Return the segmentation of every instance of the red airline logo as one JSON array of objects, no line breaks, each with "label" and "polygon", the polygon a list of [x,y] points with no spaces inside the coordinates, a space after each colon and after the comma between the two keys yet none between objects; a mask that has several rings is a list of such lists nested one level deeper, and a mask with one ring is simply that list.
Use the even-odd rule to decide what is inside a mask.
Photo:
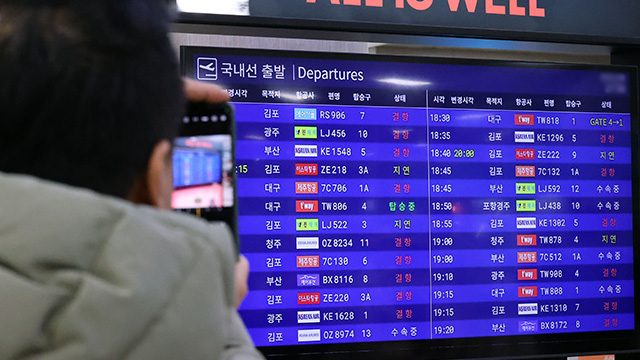
[{"label": "red airline logo", "polygon": [[296,194],[318,194],[318,182],[296,182]]},{"label": "red airline logo", "polygon": [[320,302],[320,294],[321,293],[318,292],[314,293],[298,293],[298,304],[301,305],[319,304]]},{"label": "red airline logo", "polygon": [[517,245],[520,246],[533,246],[537,245],[537,235],[533,234],[535,235],[517,235]]},{"label": "red airline logo", "polygon": [[531,126],[535,125],[534,120],[534,115],[530,115],[516,114],[515,117],[515,125],[520,125]]},{"label": "red airline logo", "polygon": [[300,268],[315,268],[319,267],[319,256],[297,256],[297,267]]},{"label": "red airline logo", "polygon": [[535,160],[535,150],[533,149],[516,149],[515,151],[516,159],[519,160]]},{"label": "red airline logo", "polygon": [[296,166],[296,175],[299,176],[317,176],[318,174],[318,164],[310,163],[297,163]]},{"label": "red airline logo", "polygon": [[535,166],[516,166],[516,177],[526,177],[531,178],[536,176],[534,171],[536,171]]},{"label": "red airline logo", "polygon": [[537,297],[538,295],[538,287],[536,286],[524,286],[518,288],[518,296],[521,298],[525,297],[530,298]]},{"label": "red airline logo", "polygon": [[316,200],[297,200],[296,203],[296,212],[301,213],[313,213],[318,212],[318,208],[319,202]]},{"label": "red airline logo", "polygon": [[537,280],[538,278],[538,270],[536,269],[519,269],[518,272],[518,281]]},{"label": "red airline logo", "polygon": [[519,252],[517,253],[518,257],[518,263],[536,263],[537,261],[537,252]]}]

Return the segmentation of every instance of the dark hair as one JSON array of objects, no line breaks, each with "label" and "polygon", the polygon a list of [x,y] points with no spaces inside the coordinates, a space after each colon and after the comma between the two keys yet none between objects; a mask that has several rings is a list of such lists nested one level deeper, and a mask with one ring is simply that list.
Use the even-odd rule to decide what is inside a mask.
[{"label": "dark hair", "polygon": [[184,97],[176,57],[168,37],[169,19],[163,2],[159,0],[12,0],[0,0],[0,172],[27,174],[120,197],[126,197],[136,180],[145,173],[153,147],[162,139],[172,140],[177,134],[178,119],[183,109]]}]

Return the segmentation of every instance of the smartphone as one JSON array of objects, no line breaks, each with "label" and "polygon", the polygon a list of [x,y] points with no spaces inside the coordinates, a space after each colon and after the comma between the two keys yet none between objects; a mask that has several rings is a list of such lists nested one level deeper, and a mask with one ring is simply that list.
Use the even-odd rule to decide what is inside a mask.
[{"label": "smartphone", "polygon": [[239,238],[237,232],[237,215],[236,180],[234,159],[235,155],[235,126],[233,109],[229,103],[212,104],[208,103],[189,103],[185,114],[181,121],[181,129],[178,137],[174,140],[173,163],[173,173],[174,189],[172,195],[172,208],[177,211],[182,211],[190,213],[209,221],[223,221],[231,228],[234,238],[236,254],[239,254]]}]

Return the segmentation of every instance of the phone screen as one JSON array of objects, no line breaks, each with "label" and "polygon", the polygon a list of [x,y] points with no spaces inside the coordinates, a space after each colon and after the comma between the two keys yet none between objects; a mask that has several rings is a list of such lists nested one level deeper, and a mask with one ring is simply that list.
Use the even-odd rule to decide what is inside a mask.
[{"label": "phone screen", "polygon": [[174,140],[173,163],[173,172],[174,190],[172,196],[172,208],[177,211],[187,212],[209,221],[222,221],[228,224],[234,234],[234,240],[238,249],[235,169],[234,162],[234,128],[233,110],[229,104],[190,103],[183,119],[179,136]]},{"label": "phone screen", "polygon": [[232,139],[230,135],[211,135],[205,136],[179,137],[175,141],[173,160],[174,191],[172,197],[172,209],[215,209],[234,206],[234,191],[232,173],[233,169],[232,146]]}]

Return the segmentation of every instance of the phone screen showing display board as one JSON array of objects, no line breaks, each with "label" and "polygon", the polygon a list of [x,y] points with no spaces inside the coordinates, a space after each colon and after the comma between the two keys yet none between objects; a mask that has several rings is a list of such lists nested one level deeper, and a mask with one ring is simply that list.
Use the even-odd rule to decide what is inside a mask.
[{"label": "phone screen showing display board", "polygon": [[236,233],[235,188],[233,121],[233,110],[228,104],[218,104],[190,103],[187,113],[182,120],[182,126],[179,137],[174,140],[173,163],[173,171],[174,191],[172,195],[172,209],[185,211],[211,221],[224,221]]}]

